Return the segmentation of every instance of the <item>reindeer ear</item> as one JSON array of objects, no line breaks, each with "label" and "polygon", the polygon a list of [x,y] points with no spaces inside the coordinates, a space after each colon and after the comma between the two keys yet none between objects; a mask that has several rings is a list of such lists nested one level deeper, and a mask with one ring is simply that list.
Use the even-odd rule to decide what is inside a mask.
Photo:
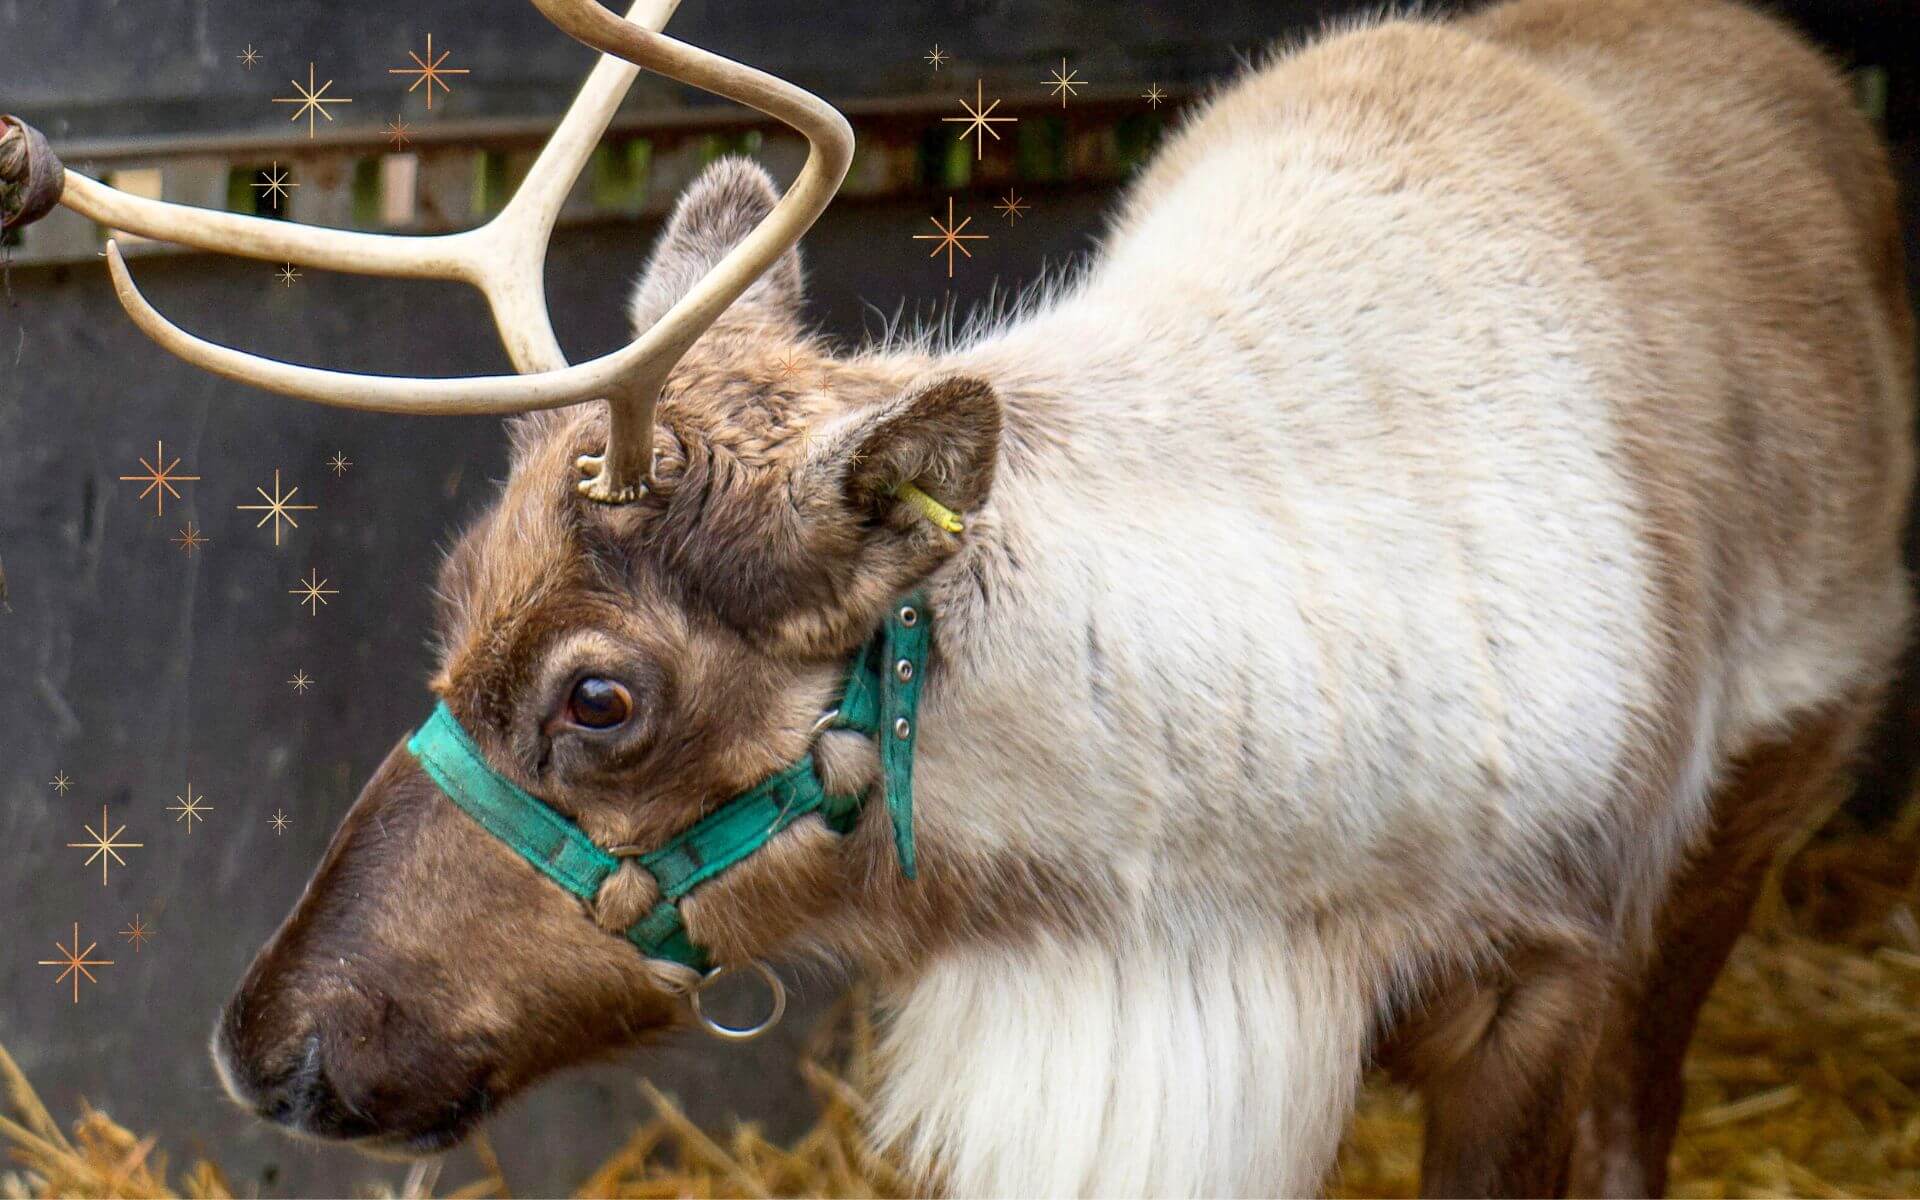
[{"label": "reindeer ear", "polygon": [[901,396],[845,417],[826,434],[810,465],[836,492],[841,503],[859,517],[881,519],[896,529],[928,528],[926,515],[897,495],[900,485],[911,484],[963,518],[988,497],[997,464],[1002,424],[1001,402],[990,386],[977,378],[950,376],[908,388]]},{"label": "reindeer ear", "polygon": [[[630,314],[637,331],[652,326],[732,249],[769,215],[779,198],[771,175],[746,158],[726,157],[713,162],[681,196],[638,281],[630,303]],[[799,323],[804,296],[799,252],[791,248],[727,310],[718,323],[739,322],[793,326]]]},{"label": "reindeer ear", "polygon": [[[737,622],[813,648],[847,647],[867,636],[887,604],[919,584],[963,547],[990,492],[998,460],[1003,410],[991,386],[977,379],[950,376],[915,385],[893,398],[852,410],[806,440],[809,446],[781,487],[768,491],[772,505],[793,535],[769,539],[765,522],[753,523],[749,545],[728,547],[729,558],[713,566],[741,578],[743,563],[765,562],[766,574],[751,587],[733,588],[731,613]],[[945,527],[898,494],[909,483],[961,518],[962,532]]]},{"label": "reindeer ear", "polygon": [[[733,455],[694,455],[688,464],[701,478],[680,480],[653,544],[661,546],[676,577],[691,584],[728,623],[774,641],[819,652],[846,650],[866,637],[890,602],[919,584],[961,549],[978,525],[997,467],[1003,419],[1000,401],[989,385],[976,378],[933,377],[889,398],[858,405],[792,441],[798,453],[759,470],[743,470]],[[911,484],[960,517],[965,530],[953,533],[898,495],[902,484]]]}]

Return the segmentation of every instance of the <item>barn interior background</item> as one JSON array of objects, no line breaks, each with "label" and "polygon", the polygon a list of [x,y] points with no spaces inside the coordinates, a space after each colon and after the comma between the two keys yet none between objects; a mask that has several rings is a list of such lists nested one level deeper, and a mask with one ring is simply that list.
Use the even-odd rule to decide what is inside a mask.
[{"label": "barn interior background", "polygon": [[[248,391],[192,370],[147,342],[121,314],[98,256],[104,232],[67,212],[8,238],[0,333],[0,862],[0,1037],[60,1113],[88,1099],[183,1155],[216,1153],[241,1188],[323,1194],[398,1170],[290,1142],[227,1105],[203,1049],[212,1016],[252,954],[290,906],[363,778],[424,711],[431,576],[441,547],[504,470],[504,442],[493,420],[429,421],[333,412]],[[1273,41],[1365,4],[905,0],[857,5],[819,0],[687,0],[670,31],[816,90],[850,114],[861,146],[843,197],[805,242],[815,318],[830,334],[857,341],[898,313],[935,319],[1016,288],[1088,251],[1113,193],[1192,96]],[[46,130],[69,165],[142,194],[316,223],[412,233],[466,227],[499,208],[592,60],[520,0],[342,0],[262,6],[246,0],[0,0],[0,105]],[[453,287],[333,276],[141,245],[136,270],[160,307],[197,333],[295,361],[396,374],[449,375],[507,371],[477,296]],[[800,142],[710,98],[642,78],[571,201],[547,268],[556,328],[576,360],[625,340],[621,301],[678,188],[718,153],[748,152],[789,177],[804,153]],[[807,1012],[751,1048],[688,1042],[551,1083],[490,1127],[514,1187],[543,1194],[570,1188],[650,1110],[634,1080],[643,1071],[710,1125],[744,1114],[780,1136],[808,1123],[812,1104],[793,1067]],[[1781,5],[1857,71],[1863,103],[1883,118],[1915,206],[1920,157],[1920,22],[1893,0]],[[1912,789],[1920,699],[1913,669],[1889,710],[1854,808],[1889,814]],[[44,965],[76,928],[111,964],[73,996]],[[922,240],[950,197],[975,234],[950,278]],[[978,82],[1008,122],[979,156],[951,122]],[[311,64],[341,102],[309,137],[284,104]],[[429,108],[408,69],[430,35],[452,74]],[[261,490],[297,487],[297,528],[257,524]],[[119,860],[71,846],[124,824]],[[135,477],[178,458],[177,498]],[[836,986],[815,978],[800,987],[815,1012]],[[307,579],[332,591],[300,603]]]}]

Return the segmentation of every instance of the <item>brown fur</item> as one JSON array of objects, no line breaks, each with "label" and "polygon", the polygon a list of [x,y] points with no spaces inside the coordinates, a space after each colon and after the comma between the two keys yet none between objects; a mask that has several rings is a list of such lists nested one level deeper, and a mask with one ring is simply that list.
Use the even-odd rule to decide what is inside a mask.
[{"label": "brown fur", "polygon": [[[1603,1013],[1588,1002],[1564,1012],[1558,1034],[1535,1028],[1534,1036],[1572,1038],[1560,1052],[1537,1048],[1526,1063],[1557,1081],[1554,1094],[1529,1091],[1527,1070],[1481,1074],[1465,1105],[1483,1127],[1459,1129],[1451,1088],[1390,1052],[1403,1074],[1429,1080],[1430,1121],[1426,1179],[1428,1192],[1557,1192],[1566,1184],[1566,1153],[1577,1114],[1589,1105],[1577,1194],[1659,1194],[1678,1110],[1678,1067],[1697,1007],[1742,926],[1766,856],[1840,784],[1844,763],[1828,752],[1830,718],[1816,716],[1778,748],[1752,752],[1714,803],[1722,828],[1669,900],[1653,937],[1655,963],[1622,989],[1618,1008],[1607,1020],[1595,1102],[1565,1082],[1583,1077]],[[1833,229],[1821,215],[1840,207],[1858,243],[1834,245],[1835,257],[1875,263],[1877,300],[1893,318],[1900,379],[1910,380],[1911,324],[1906,311],[1891,187],[1877,148],[1832,71],[1802,46],[1721,6],[1694,6],[1681,19],[1699,23],[1727,57],[1755,65],[1741,80],[1767,81],[1769,91],[1729,98],[1722,75],[1696,76],[1691,43],[1670,36],[1674,17],[1645,6],[1504,5],[1467,24],[1491,40],[1521,47],[1559,70],[1589,71],[1597,48],[1639,37],[1642,69],[1663,79],[1661,89],[1619,88],[1619,96],[1660,96],[1660,107],[1627,115],[1668,158],[1662,169],[1685,181],[1731,146],[1750,147],[1756,121],[1782,91],[1806,97],[1804,127],[1738,173],[1703,176],[1694,197],[1721,217],[1716,229],[1757,282],[1732,281],[1757,293],[1790,273],[1804,307],[1774,318],[1802,330],[1793,348],[1810,351],[1825,381],[1804,385],[1809,396],[1849,390],[1859,370],[1849,310],[1825,296],[1821,255],[1805,255],[1807,229]],[[1648,487],[1647,542],[1663,559],[1663,627],[1673,640],[1671,694],[1689,695],[1705,648],[1726,635],[1699,618],[1728,608],[1728,599],[1712,594],[1739,564],[1703,557],[1704,551],[1754,545],[1736,533],[1762,520],[1818,541],[1758,543],[1759,551],[1824,569],[1843,594],[1857,575],[1842,563],[1861,548],[1885,544],[1895,512],[1884,502],[1839,509],[1805,490],[1807,482],[1844,463],[1869,473],[1848,495],[1888,497],[1885,483],[1903,470],[1906,436],[1889,428],[1878,444],[1832,440],[1846,428],[1815,422],[1793,436],[1812,440],[1793,447],[1753,445],[1751,435],[1676,430],[1685,413],[1631,414],[1623,422],[1643,480],[1691,480],[1691,492]],[[1454,1073],[1486,1056],[1504,984],[1484,982],[1456,991],[1440,1010],[1402,1028],[1401,1039],[1418,1044],[1455,1039],[1440,1055]],[[1666,749],[1650,741],[1636,775],[1647,782],[1648,803],[1663,803],[1685,730],[1669,724]],[[1798,459],[1778,477],[1783,489],[1758,492],[1766,516],[1745,509],[1749,469]],[[1755,377],[1805,366],[1797,359],[1752,362]],[[1729,299],[1730,320],[1752,321],[1753,307],[1737,290]],[[1810,189],[1802,160],[1812,147],[1824,154]],[[1503,1164],[1468,1165],[1492,1150],[1518,1156]],[[1707,419],[1737,428],[1744,414],[1703,412]],[[1735,394],[1763,394],[1774,386],[1758,378]],[[1645,337],[1667,336],[1649,313]],[[1697,457],[1707,447],[1724,447],[1718,461]],[[1727,284],[1702,280],[1705,295]]]},{"label": "brown fur", "polygon": [[1747,921],[1775,853],[1844,800],[1851,759],[1880,700],[1874,692],[1829,714],[1817,714],[1779,741],[1750,751],[1733,769],[1715,799],[1716,832],[1666,898],[1651,957],[1634,977],[1618,981],[1605,1012],[1605,1035],[1594,1083],[1586,1098],[1579,1148],[1571,1162],[1575,1195],[1664,1195],[1669,1154],[1678,1125],[1683,1097],[1682,1065],[1700,1008]]},{"label": "brown fur", "polygon": [[[1888,572],[1911,476],[1912,335],[1885,159],[1833,69],[1773,24],[1713,0],[1521,0],[1445,26],[1402,22],[1303,52],[1261,86],[1231,90],[1142,177],[1115,228],[1120,239],[1215,149],[1312,108],[1341,169],[1375,170],[1381,128],[1420,150],[1395,159],[1385,189],[1485,190],[1484,205],[1610,282],[1635,344],[1594,387],[1610,399],[1652,589],[1654,703],[1616,780],[1621,828],[1646,828],[1681,801],[1702,739],[1695,700],[1734,665],[1781,649],[1743,644],[1746,580],[1782,579],[1781,604],[1829,617],[1860,653],[1863,690],[1885,677],[1905,629],[1887,618]],[[979,379],[915,351],[837,357],[804,333],[797,257],[763,279],[686,357],[661,397],[656,484],[639,505],[605,509],[576,496],[572,462],[605,440],[598,412],[546,414],[513,423],[514,468],[498,503],[457,545],[442,576],[444,663],[434,685],[498,770],[562,810],[602,844],[656,845],[805,751],[845,659],[894,597],[937,574],[943,623],[930,691],[1034,553],[990,504],[997,478],[1099,453],[1102,413],[1086,397],[1130,394],[1121,359],[1065,391],[1008,368]],[[1797,716],[1774,747],[1711,746],[1711,760],[1738,763],[1713,792],[1714,829],[1673,881],[1657,857],[1604,867],[1612,825],[1569,840],[1556,859],[1471,912],[1476,944],[1447,961],[1396,922],[1411,898],[1342,882],[1340,894],[1273,889],[1278,919],[1329,929],[1369,917],[1363,941],[1436,962],[1414,1004],[1383,999],[1382,1057],[1427,1090],[1426,1187],[1448,1195],[1658,1189],[1674,1120],[1678,1062],[1697,1005],[1743,921],[1764,856],[1837,785],[1862,707]],[[350,813],[300,907],[249,972],[219,1034],[239,1092],[266,1108],[300,1079],[309,1129],[426,1147],[454,1139],[485,1109],[544,1073],[675,1023],[689,972],[641,959],[610,934],[653,903],[651,883],[628,871],[602,891],[597,920],[452,809],[397,749]],[[690,930],[725,961],[816,950],[903,978],[952,946],[1099,937],[1127,902],[1126,864],[1081,842],[935,813],[919,884],[900,879],[884,815],[875,810],[845,839],[806,819],[686,902]],[[766,212],[771,190],[751,169],[729,163],[697,184],[671,221],[634,305],[645,323]],[[617,734],[571,733],[557,715],[580,674],[613,674],[633,688],[640,714]],[[970,516],[964,540],[927,524],[891,494],[908,481]],[[839,786],[871,783],[872,748],[834,736],[818,752]],[[1489,780],[1514,782],[1496,718],[1473,749]],[[1099,709],[1105,648],[1087,622],[1088,706]],[[1485,629],[1474,704],[1502,708]],[[1427,852],[1417,835],[1382,835],[1408,863]],[[1461,484],[1436,472],[1437,510]]]},{"label": "brown fur", "polygon": [[[1591,78],[1631,70],[1661,80],[1661,87],[1617,87],[1611,116],[1658,149],[1654,167],[1714,216],[1714,234],[1746,272],[1735,279],[1697,279],[1685,299],[1722,293],[1729,323],[1750,324],[1763,309],[1793,352],[1751,358],[1730,392],[1738,398],[1786,390],[1812,396],[1853,394],[1863,373],[1856,311],[1829,288],[1845,261],[1873,264],[1876,307],[1890,319],[1896,380],[1911,390],[1913,325],[1906,303],[1897,212],[1882,153],[1834,71],[1801,43],[1727,5],[1563,5],[1502,5],[1464,24],[1492,42],[1524,49],[1547,69]],[[1576,1194],[1659,1195],[1678,1113],[1679,1065],[1697,1009],[1746,918],[1766,858],[1845,779],[1844,739],[1831,730],[1858,723],[1855,711],[1842,721],[1818,713],[1776,746],[1750,751],[1714,801],[1719,830],[1664,905],[1653,938],[1652,965],[1617,967],[1629,977],[1606,1029],[1595,1102],[1571,1087],[1548,1099],[1525,1091],[1526,1071],[1479,1078],[1471,1107],[1481,1115],[1508,1112],[1514,1125],[1465,1133],[1447,1119],[1447,1092],[1429,1087],[1428,1191],[1557,1192],[1566,1186],[1566,1153],[1576,1115],[1589,1106]],[[1827,421],[1815,410],[1783,441],[1763,444],[1747,412],[1703,409],[1622,414],[1644,493],[1647,543],[1662,560],[1662,625],[1674,645],[1666,691],[1678,698],[1692,693],[1707,650],[1728,635],[1703,619],[1733,606],[1724,589],[1744,565],[1728,552],[1765,554],[1781,572],[1817,571],[1836,604],[1853,605],[1856,582],[1876,575],[1857,555],[1888,543],[1901,518],[1898,481],[1910,467],[1908,433],[1897,421],[1862,439],[1863,425]],[[1531,1065],[1564,1081],[1582,1078],[1602,1013],[1587,1002],[1568,1010],[1561,1023],[1568,1050],[1535,1053]],[[1645,803],[1665,804],[1688,731],[1666,723],[1634,769]],[[1491,1174],[1440,1170],[1436,1158],[1484,1155],[1489,1144],[1529,1150]],[[1700,68],[1694,41],[1673,36],[1683,22],[1744,69],[1736,80]],[[1453,998],[1454,1008],[1479,1011],[1501,985],[1480,983]],[[1796,121],[1783,131],[1771,123],[1782,95],[1794,97]],[[1649,342],[1672,337],[1653,308],[1640,325]],[[1738,146],[1741,171],[1701,172]],[[1860,472],[1836,493],[1819,482],[1838,470]],[[1605,52],[1625,40],[1637,46],[1631,67]],[[1487,1051],[1477,1043],[1454,1048],[1456,1061],[1474,1062]],[[1579,114],[1539,122],[1542,131],[1580,126]],[[1787,311],[1756,299],[1782,293],[1796,301]],[[1779,531],[1772,540],[1740,536],[1761,525]],[[1401,1036],[1435,1037],[1426,1018]],[[1748,472],[1776,472],[1756,491]],[[1551,1129],[1550,1138],[1528,1139],[1527,1127]],[[1884,655],[1899,643],[1894,628],[1882,642]],[[1838,505],[1836,494],[1868,501]],[[1692,433],[1676,422],[1705,421]]]}]

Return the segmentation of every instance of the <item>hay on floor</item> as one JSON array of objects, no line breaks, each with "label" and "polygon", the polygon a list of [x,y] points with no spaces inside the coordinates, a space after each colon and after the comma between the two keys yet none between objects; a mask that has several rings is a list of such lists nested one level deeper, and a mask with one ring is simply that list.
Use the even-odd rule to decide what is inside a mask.
[{"label": "hay on floor", "polygon": [[[1777,864],[1753,932],[1741,941],[1706,1007],[1686,1066],[1687,1106],[1673,1162],[1671,1189],[1676,1197],[1846,1197],[1920,1194],[1920,801],[1891,827],[1871,834],[1829,834]],[[576,1194],[591,1197],[907,1196],[915,1190],[894,1163],[870,1149],[861,1131],[873,1039],[868,1006],[856,998],[817,1040],[801,1067],[822,1105],[818,1122],[791,1145],[775,1145],[747,1123],[722,1132],[700,1129],[667,1097],[642,1083],[657,1113],[620,1150],[582,1178]],[[217,1164],[201,1161],[171,1178],[157,1146],[88,1107],[64,1131],[2,1048],[0,1071],[10,1113],[0,1124],[13,1164],[0,1180],[3,1197],[227,1197],[232,1191]],[[1336,1197],[1390,1197],[1416,1194],[1421,1114],[1414,1098],[1382,1082],[1368,1088],[1341,1155]],[[503,1173],[482,1145],[491,1176],[451,1188],[450,1197],[504,1195]],[[426,1195],[433,1175],[416,1172],[406,1192]]]}]

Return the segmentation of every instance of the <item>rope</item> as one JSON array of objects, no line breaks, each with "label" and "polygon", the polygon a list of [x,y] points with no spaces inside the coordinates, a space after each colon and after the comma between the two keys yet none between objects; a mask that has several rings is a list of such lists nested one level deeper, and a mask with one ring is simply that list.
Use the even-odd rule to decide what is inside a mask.
[{"label": "rope", "polygon": [[24,226],[42,218],[58,204],[64,187],[64,167],[40,132],[10,115],[0,114],[0,230]]}]

